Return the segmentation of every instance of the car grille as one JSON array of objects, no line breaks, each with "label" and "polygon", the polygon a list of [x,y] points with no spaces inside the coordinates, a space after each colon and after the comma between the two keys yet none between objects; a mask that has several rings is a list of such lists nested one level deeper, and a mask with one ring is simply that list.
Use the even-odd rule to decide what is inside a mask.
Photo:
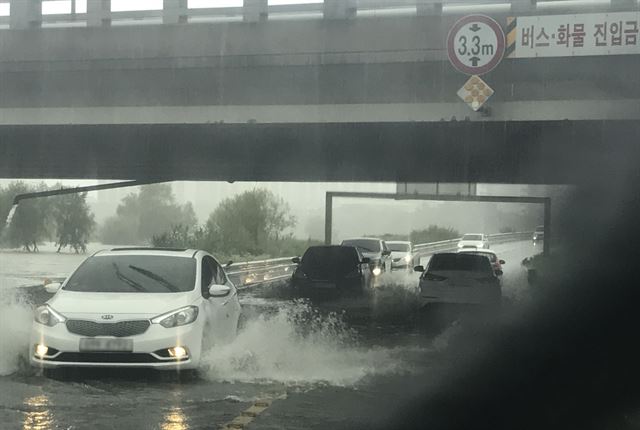
[{"label": "car grille", "polygon": [[91,363],[155,363],[164,361],[146,353],[123,353],[101,352],[86,352],[82,353],[70,352],[64,352],[54,358],[47,358],[51,361],[62,362]]},{"label": "car grille", "polygon": [[69,332],[79,335],[88,337],[105,336],[124,337],[138,335],[144,333],[148,328],[151,323],[147,320],[140,320],[124,321],[112,323],[100,323],[84,320],[67,320],[66,325]]}]

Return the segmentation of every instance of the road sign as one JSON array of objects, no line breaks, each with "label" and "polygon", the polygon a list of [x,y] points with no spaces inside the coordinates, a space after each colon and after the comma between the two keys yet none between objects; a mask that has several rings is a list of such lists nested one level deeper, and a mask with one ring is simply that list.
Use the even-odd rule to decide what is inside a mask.
[{"label": "road sign", "polygon": [[494,93],[493,89],[486,84],[479,76],[472,76],[457,93],[460,98],[470,107],[475,111],[478,111],[482,106]]},{"label": "road sign", "polygon": [[493,19],[484,15],[468,15],[458,20],[450,29],[447,40],[447,48],[449,60],[456,69],[468,75],[479,75],[489,72],[499,64],[503,56],[505,48],[505,37],[501,26]]}]

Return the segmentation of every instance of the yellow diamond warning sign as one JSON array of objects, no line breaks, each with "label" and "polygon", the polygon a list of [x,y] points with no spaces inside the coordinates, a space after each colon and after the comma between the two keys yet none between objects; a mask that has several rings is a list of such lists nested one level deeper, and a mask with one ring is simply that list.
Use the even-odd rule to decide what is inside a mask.
[{"label": "yellow diamond warning sign", "polygon": [[488,86],[479,76],[471,76],[469,79],[457,93],[460,98],[470,107],[475,111],[478,111],[494,93],[493,89]]}]

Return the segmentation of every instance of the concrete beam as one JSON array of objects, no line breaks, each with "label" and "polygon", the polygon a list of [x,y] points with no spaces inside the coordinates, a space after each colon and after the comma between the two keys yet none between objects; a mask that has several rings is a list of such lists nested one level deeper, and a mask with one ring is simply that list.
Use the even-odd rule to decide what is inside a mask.
[{"label": "concrete beam", "polygon": [[416,12],[418,16],[438,16],[442,14],[442,6],[443,6],[441,2],[435,3],[431,0],[417,0],[416,5]]},{"label": "concrete beam", "polygon": [[111,24],[111,0],[87,0],[87,27],[109,27]]},{"label": "concrete beam", "polygon": [[42,25],[42,0],[10,0],[10,29],[21,29],[40,28]]},{"label": "concrete beam", "polygon": [[536,11],[537,5],[537,0],[511,0],[511,13],[515,15],[527,14],[531,14]]},{"label": "concrete beam", "polygon": [[264,21],[268,20],[268,0],[244,0],[243,7],[243,21],[245,22],[252,23]]},{"label": "concrete beam", "polygon": [[163,0],[163,24],[182,24],[188,22],[188,0]]},{"label": "concrete beam", "polygon": [[610,8],[615,11],[628,11],[639,10],[637,0],[610,0]]},{"label": "concrete beam", "polygon": [[325,19],[349,19],[357,17],[357,0],[325,0],[324,3],[323,15]]}]

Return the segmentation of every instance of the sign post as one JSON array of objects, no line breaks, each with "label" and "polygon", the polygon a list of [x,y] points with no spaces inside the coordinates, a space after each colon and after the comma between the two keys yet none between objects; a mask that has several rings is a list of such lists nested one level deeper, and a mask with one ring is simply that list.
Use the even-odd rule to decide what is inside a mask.
[{"label": "sign post", "polygon": [[505,37],[501,26],[493,19],[484,15],[468,15],[458,20],[450,30],[447,39],[447,51],[450,62],[459,71],[468,75],[482,75],[494,69],[500,62],[504,54],[505,46]]}]

